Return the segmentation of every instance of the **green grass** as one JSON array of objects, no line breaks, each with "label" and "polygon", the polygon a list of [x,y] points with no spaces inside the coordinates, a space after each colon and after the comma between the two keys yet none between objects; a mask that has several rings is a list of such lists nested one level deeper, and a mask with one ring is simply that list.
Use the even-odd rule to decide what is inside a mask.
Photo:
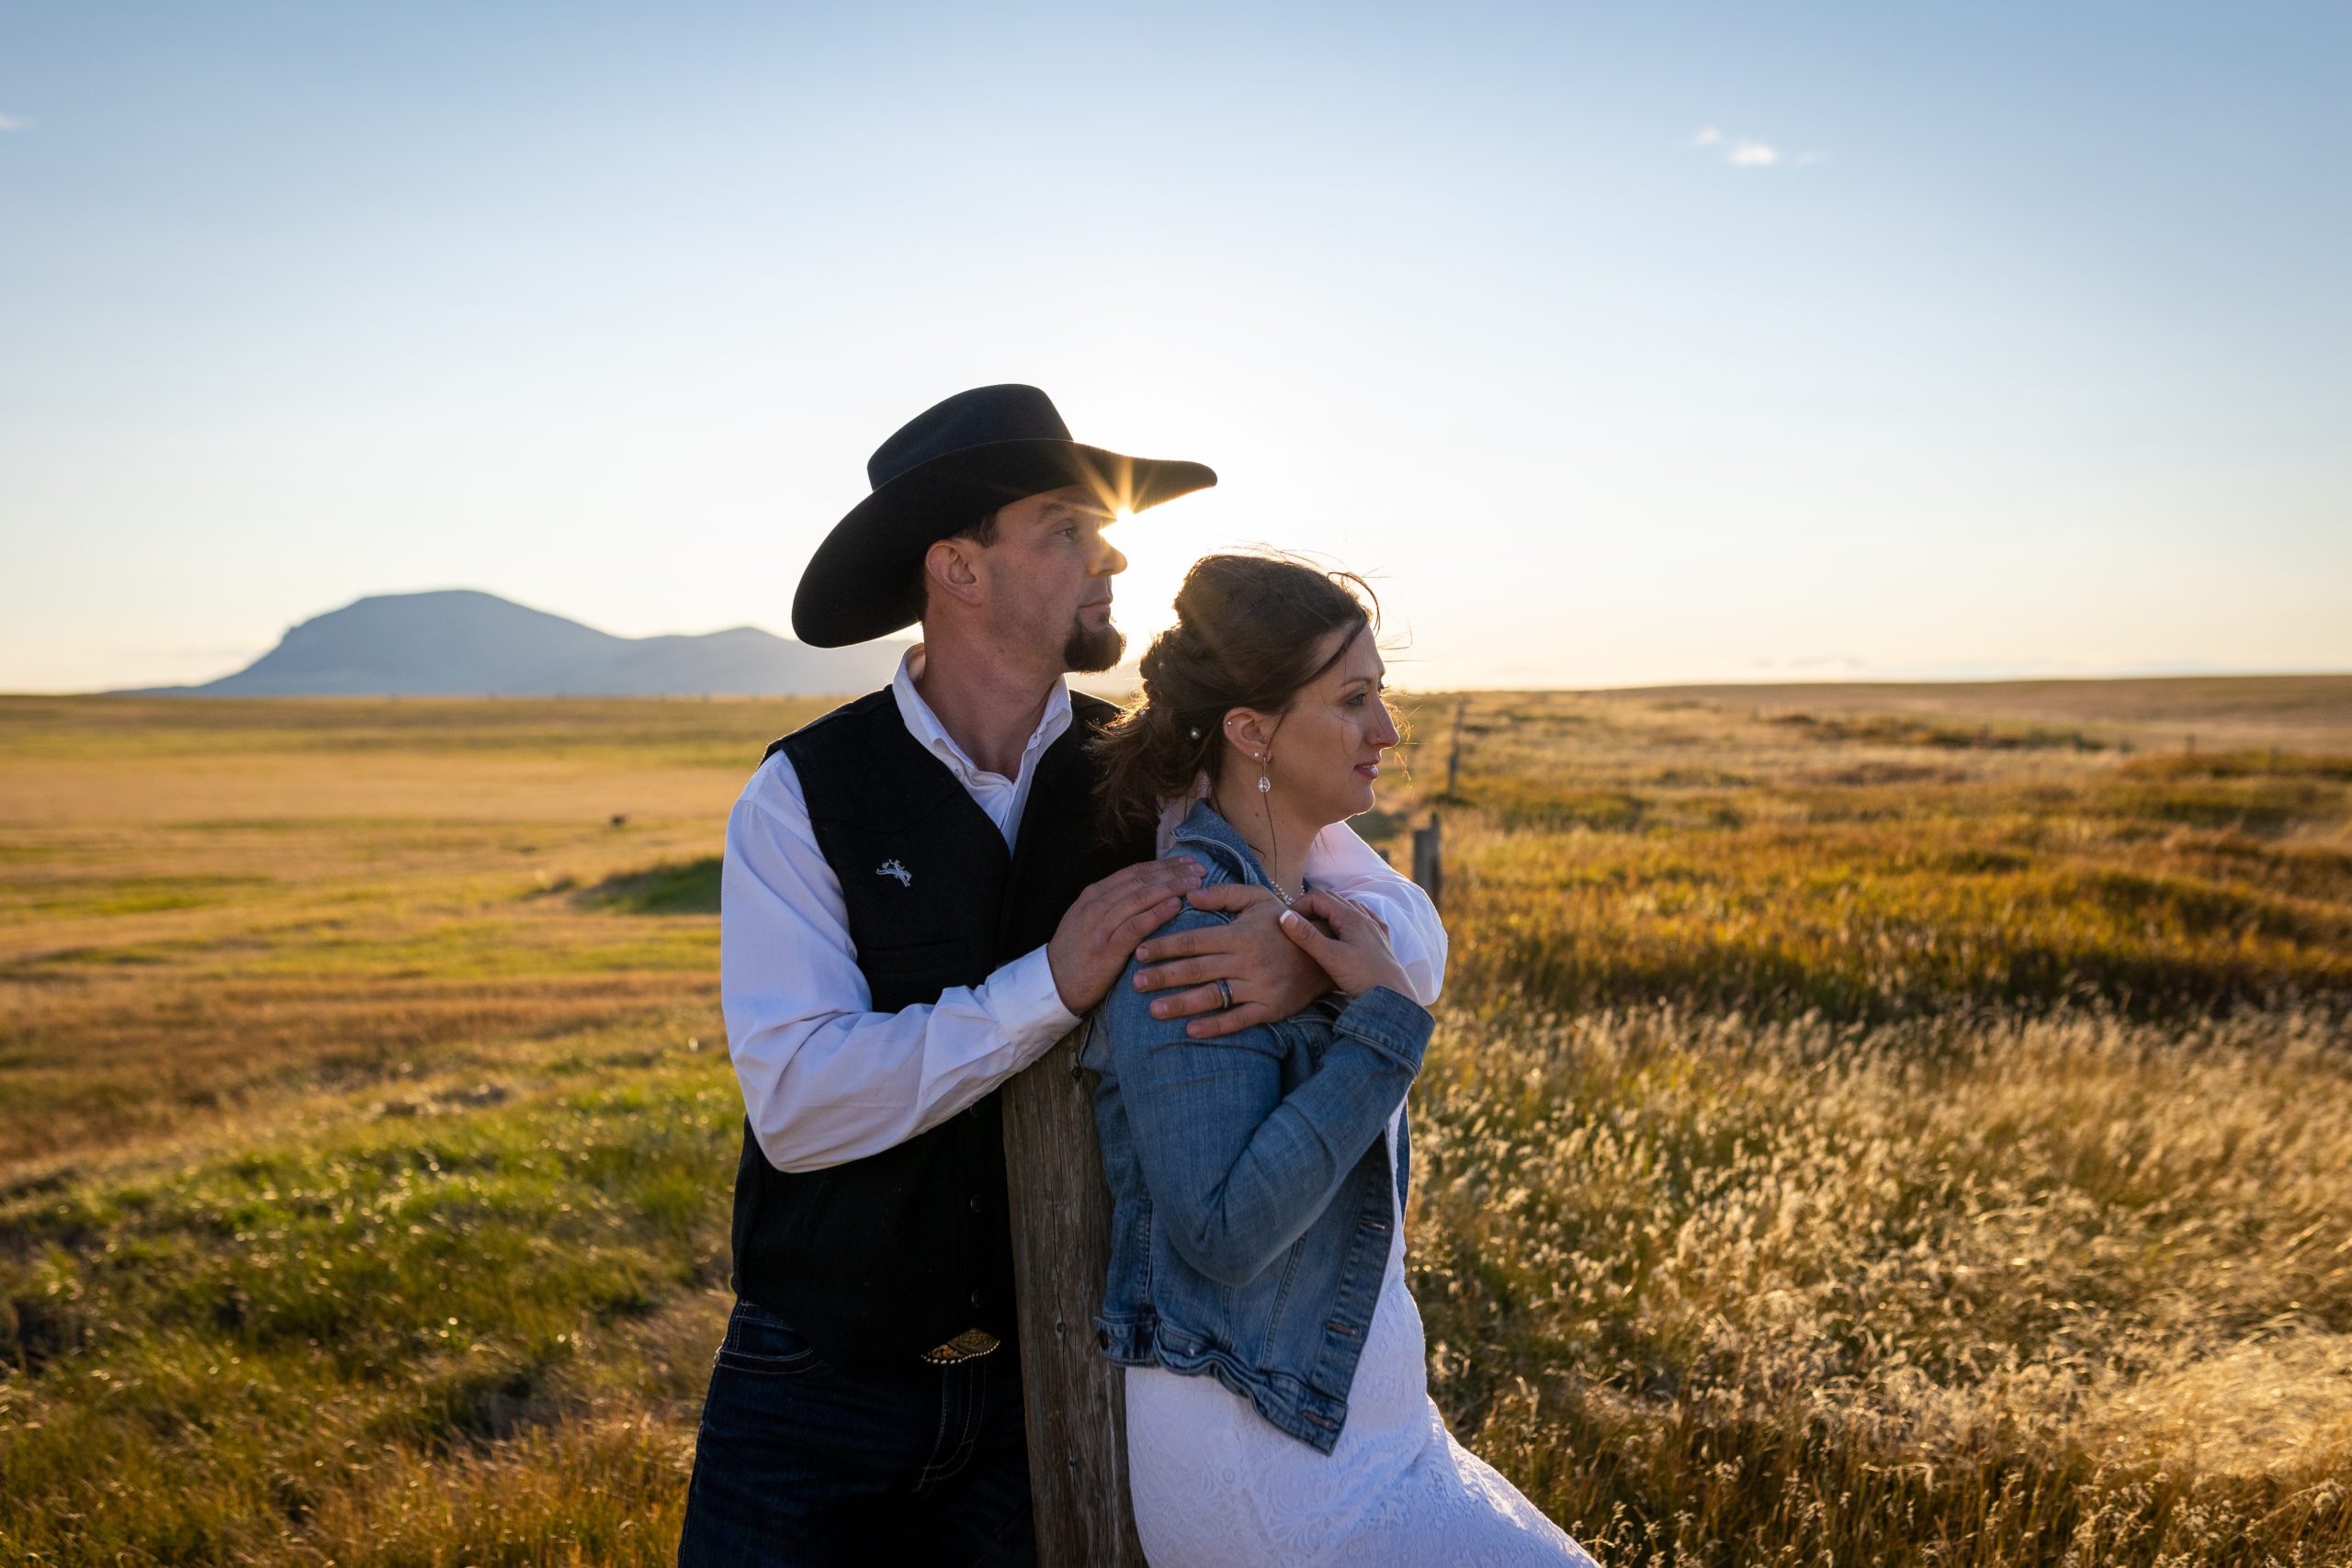
[{"label": "green grass", "polygon": [[587,901],[645,914],[718,914],[719,907],[720,856],[709,856],[690,863],[662,865],[609,877],[584,894]]},{"label": "green grass", "polygon": [[2143,1018],[2270,1006],[2296,998],[2352,1003],[2352,781],[2336,760],[2310,756],[2095,759],[2063,775],[1942,774],[1914,764],[1862,758],[1835,784],[1802,765],[1729,792],[1712,782],[1636,788],[1620,761],[1533,769],[1506,750],[1512,771],[1465,770],[1448,838],[1454,995],[1460,1001],[1562,1010],[1680,1001],[1755,1013],[1883,1020],[1992,1003],[2028,1010],[2099,1002]]},{"label": "green grass", "polygon": [[336,1107],[297,1133],[143,1175],[37,1184],[0,1201],[0,1359],[14,1368],[0,1398],[15,1436],[0,1447],[0,1494],[39,1506],[0,1525],[0,1543],[17,1556],[97,1561],[230,1560],[281,1549],[284,1536],[338,1497],[347,1506],[384,1464],[461,1464],[491,1447],[580,1414],[604,1373],[596,1360],[670,1301],[721,1284],[718,1192],[732,1177],[728,1147],[741,1111],[721,1053],[626,1052],[518,1089],[488,1082]]}]

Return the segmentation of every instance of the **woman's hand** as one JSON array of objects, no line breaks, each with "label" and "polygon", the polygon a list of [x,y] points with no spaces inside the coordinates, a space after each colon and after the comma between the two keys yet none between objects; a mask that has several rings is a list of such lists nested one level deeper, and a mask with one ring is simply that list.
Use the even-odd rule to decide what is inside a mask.
[{"label": "woman's hand", "polygon": [[1413,995],[1402,966],[1392,952],[1385,925],[1361,906],[1317,888],[1298,898],[1281,917],[1280,928],[1328,973],[1336,987],[1351,998],[1383,986],[1408,998]]}]

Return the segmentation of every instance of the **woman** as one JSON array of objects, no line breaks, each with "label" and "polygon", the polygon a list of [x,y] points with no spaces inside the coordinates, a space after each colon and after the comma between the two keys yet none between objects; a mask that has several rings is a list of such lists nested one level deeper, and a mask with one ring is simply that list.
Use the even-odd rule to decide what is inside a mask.
[{"label": "woman", "polygon": [[[1306,849],[1322,828],[1370,808],[1380,755],[1398,739],[1380,694],[1384,671],[1361,579],[1277,558],[1226,555],[1197,562],[1175,601],[1180,619],[1142,658],[1145,704],[1104,734],[1107,812],[1136,821],[1158,815],[1156,802],[1199,795],[1168,852],[1199,860],[1207,880],[1263,886],[1288,906],[1282,925],[1329,974],[1337,990],[1298,1015],[1209,1042],[1189,1038],[1182,1020],[1157,1021],[1129,976],[1092,1016],[1083,1063],[1099,1074],[1094,1105],[1114,1203],[1113,1252],[1097,1341],[1125,1367],[1131,1495],[1141,1540],[1153,1564],[1590,1564],[1580,1548],[1488,1466],[1454,1442],[1427,1393],[1422,1325],[1404,1280],[1402,1218],[1409,1168],[1403,1105],[1431,1030],[1374,918],[1358,906],[1301,885]],[[1188,908],[1161,935],[1227,918]]]}]

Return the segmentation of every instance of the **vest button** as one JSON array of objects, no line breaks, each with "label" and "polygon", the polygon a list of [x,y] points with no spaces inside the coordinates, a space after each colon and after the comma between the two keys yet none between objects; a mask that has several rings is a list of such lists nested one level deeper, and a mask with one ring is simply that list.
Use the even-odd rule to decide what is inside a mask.
[{"label": "vest button", "polygon": [[980,1198],[976,1194],[969,1197],[968,1205],[971,1212],[976,1214],[983,1212],[983,1205]]},{"label": "vest button", "polygon": [[982,1305],[982,1293],[976,1290],[971,1292],[969,1297],[970,1304],[974,1310],[978,1310]]}]

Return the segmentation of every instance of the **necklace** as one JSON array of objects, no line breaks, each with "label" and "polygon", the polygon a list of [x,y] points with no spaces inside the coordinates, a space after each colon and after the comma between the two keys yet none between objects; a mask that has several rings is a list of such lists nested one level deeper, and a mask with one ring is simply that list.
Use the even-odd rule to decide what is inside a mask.
[{"label": "necklace", "polygon": [[[1271,856],[1261,856],[1261,870],[1272,890],[1275,892],[1286,908],[1294,906],[1298,897],[1303,897],[1307,888],[1302,876],[1300,895],[1293,895],[1284,888],[1283,885],[1263,869],[1264,861]],[[1210,806],[1230,825],[1235,819],[1225,813],[1213,790],[1208,796]],[[1255,854],[1255,845],[1251,849]]]}]

